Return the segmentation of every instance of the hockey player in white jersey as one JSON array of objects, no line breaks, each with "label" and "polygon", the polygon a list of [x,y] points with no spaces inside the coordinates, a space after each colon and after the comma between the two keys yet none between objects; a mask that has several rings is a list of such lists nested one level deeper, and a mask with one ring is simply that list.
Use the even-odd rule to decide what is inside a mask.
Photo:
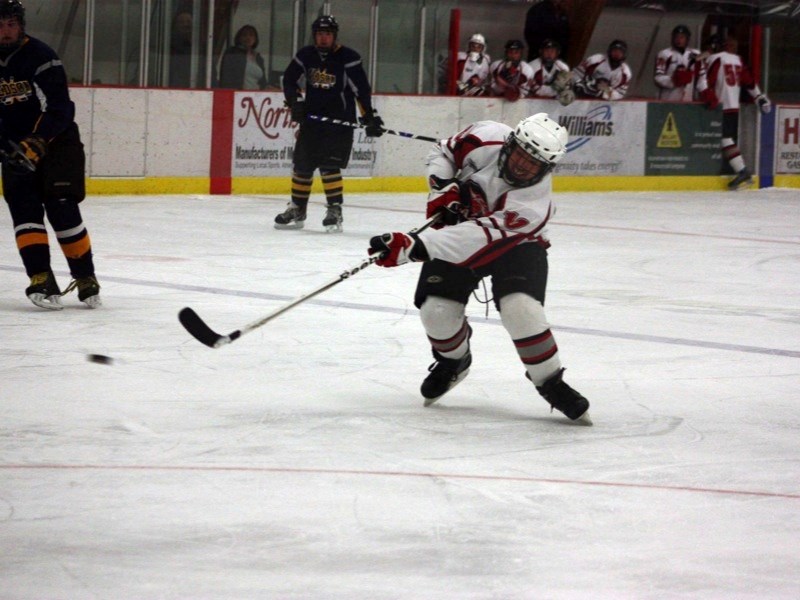
[{"label": "hockey player in white jersey", "polygon": [[671,36],[671,46],[660,51],[657,56],[655,65],[654,80],[658,90],[658,99],[685,102],[690,102],[694,100],[695,82],[704,67],[703,61],[698,59],[701,52],[697,49],[688,47],[691,36],[689,29],[684,25],[678,25],[673,30]]},{"label": "hockey player in white jersey", "polygon": [[713,53],[706,61],[707,66],[705,76],[697,83],[701,98],[710,109],[715,109],[721,104],[723,109],[722,136],[721,143],[723,157],[737,175],[728,184],[728,189],[735,190],[753,185],[752,175],[747,168],[738,145],[739,108],[741,88],[745,88],[764,114],[771,112],[771,102],[761,91],[750,71],[737,54],[737,39],[729,35],[724,41],[719,34],[714,34],[707,43]]},{"label": "hockey player in white jersey", "polygon": [[505,43],[505,57],[492,63],[490,67],[491,95],[503,97],[507,100],[512,102],[529,95],[529,87],[533,77],[533,72],[528,64],[522,61],[522,54],[524,47],[523,41],[511,39]]},{"label": "hockey player in white jersey", "polygon": [[613,40],[609,46],[606,55],[600,53],[589,56],[573,71],[573,78],[574,88],[578,97],[608,100],[620,100],[626,96],[632,77],[632,71],[625,61],[627,56],[627,43],[621,40]]},{"label": "hockey player in white jersey", "polygon": [[478,32],[471,36],[468,46],[468,52],[459,52],[457,56],[457,94],[464,96],[482,96],[488,93],[490,82],[490,70],[491,57],[485,53],[486,43],[484,36]]},{"label": "hockey player in white jersey", "polygon": [[479,121],[435,146],[426,160],[430,191],[427,208],[427,216],[441,215],[436,225],[417,234],[387,233],[370,239],[370,254],[381,254],[376,264],[390,268],[412,261],[424,261],[414,298],[435,359],[420,389],[428,407],[467,376],[472,360],[470,341],[472,332],[465,315],[466,303],[483,277],[491,277],[493,299],[525,369],[525,373],[546,401],[573,421],[589,425],[589,401],[563,381],[558,348],[543,311],[548,271],[548,246],[547,225],[555,210],[551,198],[551,171],[567,151],[568,132],[542,112],[522,120],[515,129],[494,121]]},{"label": "hockey player in white jersey", "polygon": [[528,63],[533,73],[532,81],[529,87],[530,96],[549,98],[558,98],[562,105],[568,105],[576,98],[571,88],[571,75],[568,64],[559,59],[560,51],[560,45],[552,39],[545,39],[539,47],[539,57]]}]

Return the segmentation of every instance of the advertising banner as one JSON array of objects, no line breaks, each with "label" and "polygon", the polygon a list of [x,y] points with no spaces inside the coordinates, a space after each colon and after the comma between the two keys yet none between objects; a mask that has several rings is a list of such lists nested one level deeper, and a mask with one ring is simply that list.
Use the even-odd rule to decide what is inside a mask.
[{"label": "advertising banner", "polygon": [[627,175],[640,176],[644,174],[644,138],[642,134],[646,126],[646,112],[644,103],[612,102],[599,104],[587,101],[577,101],[566,107],[550,107],[550,115],[569,131],[568,155],[555,167],[555,175],[597,176],[602,175]]},{"label": "advertising banner", "polygon": [[800,174],[800,107],[793,107],[779,106],[776,119],[775,162],[775,174]]},{"label": "advertising banner", "polygon": [[647,145],[645,175],[691,176],[696,175],[718,175],[729,172],[721,156],[722,116],[721,110],[711,111],[700,105],[688,104],[654,103],[647,105]]},{"label": "advertising banner", "polygon": [[[236,92],[234,100],[232,163],[232,177],[273,177],[290,175],[292,167],[292,157],[298,125],[291,121],[289,108],[285,107],[283,94],[279,92]],[[366,136],[363,129],[355,129],[353,147],[348,167],[344,172],[344,176],[371,177],[377,157],[377,147],[374,141]],[[331,123],[330,127],[343,127]]]}]

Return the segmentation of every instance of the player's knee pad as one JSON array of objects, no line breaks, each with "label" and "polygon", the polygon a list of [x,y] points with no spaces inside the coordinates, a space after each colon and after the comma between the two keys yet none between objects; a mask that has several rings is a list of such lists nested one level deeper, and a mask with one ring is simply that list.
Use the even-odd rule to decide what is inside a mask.
[{"label": "player's knee pad", "polygon": [[535,335],[548,329],[549,325],[546,319],[544,309],[541,303],[530,295],[522,293],[512,293],[501,298],[499,302],[501,321],[513,339],[518,339]]},{"label": "player's knee pad", "polygon": [[432,338],[441,339],[446,339],[451,337],[461,329],[464,325],[465,305],[459,302],[436,296],[429,296],[420,308],[420,316],[427,335]]}]

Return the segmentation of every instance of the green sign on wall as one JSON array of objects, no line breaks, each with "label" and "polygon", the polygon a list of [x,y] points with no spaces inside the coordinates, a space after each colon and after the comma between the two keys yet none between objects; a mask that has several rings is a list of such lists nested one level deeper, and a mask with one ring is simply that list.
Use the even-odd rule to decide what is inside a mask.
[{"label": "green sign on wall", "polygon": [[721,140],[722,110],[710,111],[701,105],[691,104],[649,103],[647,111],[647,127],[645,175],[718,175],[731,172],[726,162],[722,160],[720,144]]}]

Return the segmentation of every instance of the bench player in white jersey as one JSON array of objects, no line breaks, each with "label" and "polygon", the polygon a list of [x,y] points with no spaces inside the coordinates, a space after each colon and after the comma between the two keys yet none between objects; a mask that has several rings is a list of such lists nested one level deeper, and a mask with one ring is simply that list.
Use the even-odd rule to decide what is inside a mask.
[{"label": "bench player in white jersey", "polygon": [[426,160],[430,191],[427,216],[441,215],[436,225],[417,234],[387,233],[370,239],[370,254],[381,254],[376,264],[389,268],[413,261],[424,261],[414,298],[435,359],[420,389],[428,407],[466,377],[472,361],[470,339],[472,332],[465,315],[466,304],[483,277],[491,277],[493,299],[525,369],[525,373],[546,401],[573,421],[589,425],[589,401],[564,382],[558,348],[543,311],[548,271],[547,249],[550,245],[546,227],[555,210],[551,196],[553,166],[567,153],[568,132],[542,112],[522,120],[514,129],[495,121],[479,121],[436,145]]},{"label": "bench player in white jersey", "polygon": [[573,101],[575,96],[570,83],[571,75],[568,65],[563,61],[559,59],[560,51],[560,45],[552,39],[545,39],[539,47],[539,57],[528,63],[533,73],[532,81],[529,87],[530,96],[549,98],[558,98],[563,105],[567,105]]},{"label": "bench player in white jersey", "polygon": [[715,109],[721,104],[723,109],[722,138],[721,142],[723,158],[730,164],[736,175],[728,184],[728,189],[735,190],[753,185],[752,175],[747,168],[738,146],[739,113],[741,88],[744,87],[758,105],[763,114],[771,112],[771,102],[761,91],[750,71],[736,53],[738,45],[736,38],[729,36],[724,40],[717,33],[708,40],[712,53],[706,61],[706,75],[697,83],[701,98],[710,109]]},{"label": "bench player in white jersey", "polygon": [[484,36],[479,33],[475,33],[470,38],[467,52],[459,52],[457,56],[457,94],[465,96],[481,96],[487,94],[490,83],[490,67],[491,59],[489,55],[485,53],[486,44]]},{"label": "bench player in white jersey", "polygon": [[688,47],[691,36],[689,29],[684,25],[678,25],[672,30],[671,39],[671,46],[660,51],[657,56],[655,65],[654,80],[658,90],[658,98],[662,100],[689,102],[694,101],[695,81],[701,75],[700,70],[704,68],[703,60],[697,60],[701,52],[697,49]]},{"label": "bench player in white jersey", "polygon": [[490,67],[491,87],[491,95],[504,97],[507,101],[513,101],[529,96],[529,86],[532,80],[533,73],[529,65],[522,61],[522,53],[525,45],[519,40],[508,40],[505,45],[505,57],[492,63]]},{"label": "bench player in white jersey", "polygon": [[619,100],[626,96],[632,77],[632,71],[625,61],[627,56],[627,44],[622,40],[613,40],[609,46],[606,55],[598,53],[583,60],[573,72],[573,82],[575,91],[578,97],[608,100]]}]

